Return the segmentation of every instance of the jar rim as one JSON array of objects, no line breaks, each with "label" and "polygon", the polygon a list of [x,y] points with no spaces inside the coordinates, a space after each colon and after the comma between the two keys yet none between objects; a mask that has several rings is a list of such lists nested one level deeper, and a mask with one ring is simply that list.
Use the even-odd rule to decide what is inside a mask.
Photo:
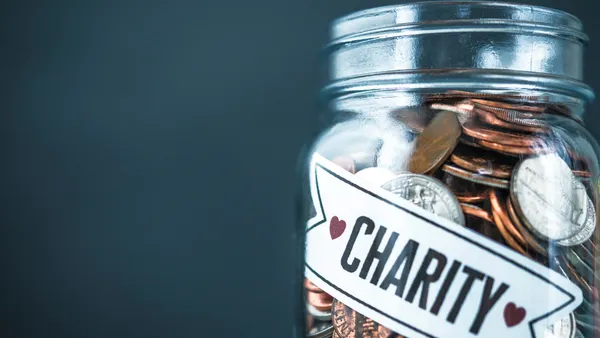
[{"label": "jar rim", "polygon": [[488,1],[423,1],[414,3],[383,6],[357,11],[333,20],[331,27],[331,37],[333,41],[350,35],[366,33],[370,31],[397,26],[427,22],[434,23],[462,20],[472,21],[479,20],[487,21],[492,20],[504,20],[516,23],[520,22],[532,24],[549,25],[564,29],[583,41],[587,41],[587,37],[582,31],[583,26],[581,21],[575,16],[567,12],[543,6],[537,6],[506,2]]}]

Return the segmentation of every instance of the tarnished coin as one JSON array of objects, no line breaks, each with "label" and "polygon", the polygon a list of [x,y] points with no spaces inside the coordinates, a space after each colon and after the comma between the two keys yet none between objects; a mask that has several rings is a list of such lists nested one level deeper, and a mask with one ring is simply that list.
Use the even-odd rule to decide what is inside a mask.
[{"label": "tarnished coin", "polygon": [[572,246],[581,244],[585,242],[591,238],[596,228],[596,221],[597,219],[593,201],[588,197],[587,208],[587,218],[585,222],[583,227],[573,236],[562,240],[558,240],[556,243],[562,246]]},{"label": "tarnished coin", "polygon": [[400,336],[394,333],[389,329],[379,324],[371,319],[360,314],[336,299],[333,305],[333,314],[332,319],[335,332],[341,337],[346,338],[401,338]]},{"label": "tarnished coin", "polygon": [[556,154],[552,153],[526,159],[518,163],[513,173],[510,192],[513,205],[526,226],[530,228],[534,233],[543,238],[556,241],[566,239],[574,236],[585,227],[585,223],[588,218],[588,197],[584,186],[576,178],[567,164]]},{"label": "tarnished coin", "polygon": [[461,225],[465,225],[465,220],[458,201],[451,191],[446,188],[443,183],[432,177],[410,173],[397,175],[397,176],[382,185],[383,188],[397,195],[430,212],[452,221]]},{"label": "tarnished coin", "polygon": [[431,173],[438,169],[450,155],[457,143],[461,132],[461,128],[456,116],[453,112],[443,111],[437,114],[417,139],[413,154],[409,161],[408,167],[411,172],[419,174]]},{"label": "tarnished coin", "polygon": [[375,167],[371,167],[362,170],[356,173],[355,175],[378,186],[380,186],[384,183],[392,179],[396,175],[390,170],[385,168]]},{"label": "tarnished coin", "polygon": [[500,178],[508,178],[511,176],[513,167],[516,163],[515,159],[504,156],[494,154],[477,148],[461,146],[457,146],[450,158],[453,163],[465,169],[478,174],[492,176]]},{"label": "tarnished coin", "polygon": [[571,312],[570,314],[554,323],[547,328],[544,335],[544,338],[574,338],[576,331],[576,324],[574,315]]},{"label": "tarnished coin", "polygon": [[448,163],[443,165],[442,170],[447,173],[469,181],[476,183],[482,184],[487,186],[505,189],[509,189],[509,181],[507,180],[479,174],[463,169]]}]

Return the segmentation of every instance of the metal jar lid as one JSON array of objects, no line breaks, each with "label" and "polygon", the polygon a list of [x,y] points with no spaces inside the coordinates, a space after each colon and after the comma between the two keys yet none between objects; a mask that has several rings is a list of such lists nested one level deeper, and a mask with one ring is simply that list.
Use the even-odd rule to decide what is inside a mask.
[{"label": "metal jar lid", "polygon": [[326,49],[330,63],[330,92],[359,87],[363,90],[373,89],[416,88],[422,86],[443,88],[449,86],[467,89],[477,82],[480,89],[493,88],[546,91],[590,101],[594,97],[591,89],[583,83],[583,53],[587,38],[578,19],[568,13],[543,7],[495,2],[431,1],[383,7],[360,11],[340,18],[332,24],[332,39]]}]

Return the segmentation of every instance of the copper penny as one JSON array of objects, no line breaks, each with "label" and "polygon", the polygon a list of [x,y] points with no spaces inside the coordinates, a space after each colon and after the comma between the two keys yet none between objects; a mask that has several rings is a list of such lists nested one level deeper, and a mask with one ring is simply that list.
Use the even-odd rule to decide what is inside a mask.
[{"label": "copper penny", "polygon": [[316,293],[318,292],[307,292],[307,297],[308,303],[316,309],[320,311],[330,311],[332,306],[333,297],[328,294],[324,292]]},{"label": "copper penny", "polygon": [[507,207],[504,202],[503,198],[501,203],[500,194],[496,191],[490,191],[490,202],[493,212],[497,214],[506,229],[510,234],[514,238],[522,245],[526,245],[527,243],[523,235],[519,231],[515,225],[511,221],[507,211]]},{"label": "copper penny", "polygon": [[548,96],[532,95],[525,95],[521,93],[494,93],[472,92],[457,90],[449,90],[445,93],[433,94],[429,95],[428,98],[439,99],[466,98],[476,98],[494,100],[511,100],[531,102],[543,102],[548,101]]},{"label": "copper penny", "polygon": [[461,208],[465,214],[466,215],[468,215],[482,219],[490,223],[494,223],[494,222],[489,212],[478,206],[466,203],[461,203]]},{"label": "copper penny", "polygon": [[483,191],[478,191],[471,193],[466,193],[456,194],[455,192],[455,197],[456,195],[458,201],[462,203],[477,203],[485,201],[487,197],[487,190],[481,190]]},{"label": "copper penny", "polygon": [[484,149],[484,147],[476,142],[474,139],[463,134],[459,139],[459,143],[465,145],[476,148],[480,148]]},{"label": "copper penny", "polygon": [[[477,107],[475,111],[480,120],[491,126],[507,129],[517,131],[535,133],[539,133],[548,132],[549,129],[533,125],[531,124],[536,124],[540,121],[534,119],[526,120],[515,120],[507,121],[498,117],[498,115],[493,110],[499,109],[501,108],[489,108],[485,109]],[[488,109],[493,111],[488,111],[487,109]],[[532,122],[534,123],[527,123]]]},{"label": "copper penny", "polygon": [[521,221],[517,215],[510,199],[510,197],[507,197],[506,205],[508,214],[512,223],[517,230],[521,233],[526,242],[528,247],[530,247],[535,251],[547,257],[547,250],[529,231],[524,225]]},{"label": "copper penny", "polygon": [[523,111],[537,113],[541,113],[546,110],[546,106],[541,106],[517,104],[502,102],[489,100],[485,99],[474,98],[471,100],[475,103],[491,107],[509,109]]},{"label": "copper penny", "polygon": [[460,146],[455,149],[450,158],[453,163],[467,170],[483,175],[487,175],[502,178],[510,178],[514,166],[516,161],[512,158],[504,157],[493,154],[477,148],[469,148]]},{"label": "copper penny", "polygon": [[474,102],[475,106],[482,109],[493,113],[499,118],[507,122],[510,122],[514,120],[527,120],[532,122],[523,122],[526,123],[533,123],[535,126],[538,122],[542,126],[542,122],[537,120],[543,115],[537,113],[527,112],[505,107],[497,107],[480,103]]},{"label": "copper penny", "polygon": [[409,161],[409,171],[419,174],[431,173],[438,169],[454,150],[461,132],[461,127],[454,113],[446,111],[438,113],[417,139],[413,155]]},{"label": "copper penny", "polygon": [[348,156],[338,156],[331,161],[336,164],[345,170],[349,172],[354,174],[356,171],[356,163],[354,159],[352,157]]},{"label": "copper penny", "polygon": [[320,292],[324,292],[323,290],[319,288],[309,280],[306,277],[304,280],[304,286],[308,291],[320,293]]},{"label": "copper penny", "polygon": [[481,109],[492,113],[498,118],[506,122],[527,127],[532,127],[531,132],[543,131],[547,131],[549,127],[545,120],[540,119],[541,115],[536,113],[524,112],[512,109],[501,108],[479,105],[478,103],[476,106]]},{"label": "copper penny", "polygon": [[485,201],[488,197],[488,187],[470,181],[464,180],[455,176],[445,173],[444,172],[443,181],[454,194],[459,202],[471,204],[472,203],[477,203]]},{"label": "copper penny", "polygon": [[442,170],[447,173],[469,181],[476,183],[498,188],[507,189],[509,188],[509,181],[505,179],[497,178],[489,176],[481,175],[461,168],[456,166],[449,163],[443,164]]},{"label": "copper penny", "polygon": [[400,338],[402,337],[394,333],[389,329],[366,317],[355,311],[338,300],[336,298],[333,303],[332,319],[335,332],[341,337],[346,338]]},{"label": "copper penny", "polygon": [[530,257],[528,253],[524,249],[510,233],[507,229],[499,216],[494,208],[492,208],[492,217],[494,222],[506,243],[509,247],[527,257]]},{"label": "copper penny", "polygon": [[546,153],[553,151],[547,147],[530,147],[512,146],[493,142],[489,142],[484,140],[477,140],[477,144],[487,149],[497,151],[505,154],[517,156],[530,155]]},{"label": "copper penny", "polygon": [[482,127],[469,122],[462,125],[463,132],[467,135],[479,140],[498,143],[505,145],[523,147],[534,147],[541,143],[541,139],[537,137],[525,136],[522,134],[504,132]]}]

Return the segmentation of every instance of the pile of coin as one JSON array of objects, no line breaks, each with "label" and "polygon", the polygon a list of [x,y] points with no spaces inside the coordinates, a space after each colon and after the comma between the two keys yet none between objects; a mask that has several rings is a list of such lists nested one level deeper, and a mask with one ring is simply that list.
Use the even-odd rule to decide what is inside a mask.
[{"label": "pile of coin", "polygon": [[[582,154],[577,144],[563,134],[555,121],[578,119],[565,107],[549,103],[544,97],[503,94],[488,94],[451,91],[427,97],[424,104],[427,108],[427,118],[413,119],[417,115],[406,109],[393,115],[413,134],[412,151],[402,170],[378,165],[378,157],[383,156],[382,149],[376,150],[371,156],[344,154],[332,159],[334,163],[364,180],[390,191],[422,208],[488,237],[563,274],[582,289],[585,301],[577,310],[548,329],[549,337],[565,338],[594,336],[600,333],[594,319],[600,317],[597,267],[597,202],[598,198],[597,171],[586,159],[596,154]],[[398,335],[357,313],[340,302],[323,296],[323,291],[307,283],[309,312],[312,322],[308,337],[399,337]]]}]

